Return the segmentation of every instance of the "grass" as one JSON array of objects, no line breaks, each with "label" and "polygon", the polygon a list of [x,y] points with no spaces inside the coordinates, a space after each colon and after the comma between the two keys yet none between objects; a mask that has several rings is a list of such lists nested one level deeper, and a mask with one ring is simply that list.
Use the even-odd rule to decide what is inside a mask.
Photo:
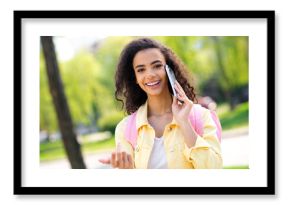
[{"label": "grass", "polygon": [[[40,146],[40,161],[47,161],[66,158],[66,156],[63,145],[61,140],[57,140],[57,141],[45,143],[41,143]],[[85,154],[97,152],[101,152],[109,149],[113,149],[115,146],[115,142],[114,137],[111,137],[111,138],[99,141],[91,142],[86,142],[81,145],[81,149],[83,154]]]},{"label": "grass", "polygon": [[221,105],[218,111],[218,113],[223,130],[229,130],[227,129],[237,128],[241,127],[248,126],[248,121],[249,111],[248,102],[238,105],[233,111],[230,111],[229,106],[225,105]]},{"label": "grass", "polygon": [[105,150],[109,149],[113,149],[115,146],[115,141],[114,137],[112,137],[110,138],[105,140],[89,143],[85,143],[83,146],[83,151],[86,153],[91,152],[89,153],[93,152]]},{"label": "grass", "polygon": [[227,166],[222,169],[249,169],[249,166],[247,165],[239,165],[237,166]]}]

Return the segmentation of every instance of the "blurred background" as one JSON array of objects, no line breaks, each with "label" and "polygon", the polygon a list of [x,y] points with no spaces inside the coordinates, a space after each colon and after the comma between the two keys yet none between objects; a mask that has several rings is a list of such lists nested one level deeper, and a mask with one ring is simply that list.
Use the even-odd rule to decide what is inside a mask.
[{"label": "blurred background", "polygon": [[[40,167],[45,168],[110,168],[99,163],[98,159],[107,155],[114,150],[114,131],[117,124],[125,115],[120,103],[114,99],[114,76],[119,56],[124,46],[132,40],[139,37],[127,36],[118,37],[96,36],[73,37],[65,36],[56,36],[51,38],[56,54],[55,68],[59,71],[60,83],[68,109],[66,114],[71,120],[72,133],[67,137],[61,130],[61,114],[56,112],[53,96],[58,97],[50,86],[49,67],[49,57],[45,54],[43,41],[40,50]],[[248,36],[158,36],[152,37],[172,49],[182,60],[194,77],[194,84],[197,90],[198,100],[202,105],[211,109],[215,109],[219,117],[223,128],[222,147],[225,169],[249,169],[248,156],[249,151],[248,136]],[[74,145],[78,149],[71,149]]]}]

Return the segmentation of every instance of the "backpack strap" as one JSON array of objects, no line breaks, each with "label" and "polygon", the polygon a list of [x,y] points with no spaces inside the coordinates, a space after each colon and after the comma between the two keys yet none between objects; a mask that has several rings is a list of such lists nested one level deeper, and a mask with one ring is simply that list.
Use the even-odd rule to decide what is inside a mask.
[{"label": "backpack strap", "polygon": [[[202,106],[198,104],[195,104],[192,109],[189,117],[190,121],[198,135],[202,136],[203,135],[203,131],[202,114]],[[216,125],[217,129],[217,137],[220,143],[221,141],[222,129],[221,124],[217,115],[215,111],[209,110],[212,118],[213,120]]]},{"label": "backpack strap", "polygon": [[210,110],[212,119],[213,119],[217,127],[217,135],[219,142],[221,142],[222,130],[221,124],[219,119],[215,111]]},{"label": "backpack strap", "polygon": [[203,134],[203,128],[202,117],[201,106],[198,104],[194,104],[193,108],[191,110],[189,117],[189,119],[193,127],[197,133],[198,135],[202,136]]},{"label": "backpack strap", "polygon": [[137,111],[132,114],[128,116],[127,124],[126,126],[125,133],[125,137],[128,142],[132,145],[133,149],[135,149],[137,142],[137,136],[138,134],[136,125],[136,121]]}]

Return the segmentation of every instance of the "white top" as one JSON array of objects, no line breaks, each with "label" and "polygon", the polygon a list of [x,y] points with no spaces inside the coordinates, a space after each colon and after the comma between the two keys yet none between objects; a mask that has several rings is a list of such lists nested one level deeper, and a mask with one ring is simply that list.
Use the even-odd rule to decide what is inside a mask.
[{"label": "white top", "polygon": [[168,168],[167,163],[166,153],[164,147],[164,141],[163,137],[157,138],[155,136],[154,143],[150,157],[148,164],[148,169],[166,169]]}]

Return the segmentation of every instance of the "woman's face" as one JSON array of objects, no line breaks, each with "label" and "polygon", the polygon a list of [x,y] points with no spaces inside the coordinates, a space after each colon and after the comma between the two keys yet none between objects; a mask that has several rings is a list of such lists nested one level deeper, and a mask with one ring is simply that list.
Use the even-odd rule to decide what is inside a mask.
[{"label": "woman's face", "polygon": [[165,59],[163,55],[158,48],[151,48],[149,49],[142,50],[138,52],[137,52],[133,60],[133,66],[137,82],[141,88],[141,89],[145,91],[148,96],[155,96],[165,94],[166,92],[169,93],[168,86],[168,82],[165,69],[164,67],[166,63]]}]

